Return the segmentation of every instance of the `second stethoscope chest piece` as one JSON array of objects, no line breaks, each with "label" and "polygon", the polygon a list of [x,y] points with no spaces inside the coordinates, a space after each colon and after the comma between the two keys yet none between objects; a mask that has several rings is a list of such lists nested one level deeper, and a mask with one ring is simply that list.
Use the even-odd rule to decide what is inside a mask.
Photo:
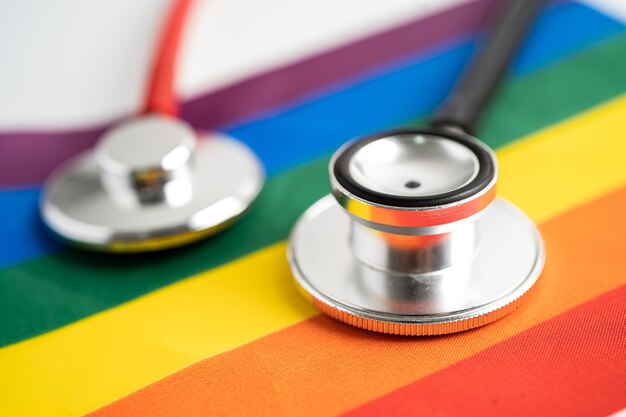
[{"label": "second stethoscope chest piece", "polygon": [[216,232],[240,216],[257,196],[263,184],[264,172],[255,155],[244,145],[224,135],[212,133],[210,138],[197,140],[196,133],[185,122],[172,118],[154,115],[139,117],[107,132],[93,151],[88,151],[60,167],[47,182],[42,211],[47,224],[62,238],[77,245],[105,251],[128,252],[152,250],[178,246]]}]

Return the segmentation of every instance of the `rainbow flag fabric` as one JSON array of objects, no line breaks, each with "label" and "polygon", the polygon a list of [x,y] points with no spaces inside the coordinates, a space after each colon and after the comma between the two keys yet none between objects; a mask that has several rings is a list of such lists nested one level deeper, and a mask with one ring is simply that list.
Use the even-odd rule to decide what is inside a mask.
[{"label": "rainbow flag fabric", "polygon": [[479,128],[479,136],[496,150],[500,166],[499,194],[517,204],[538,224],[548,250],[546,268],[533,294],[517,311],[494,323],[468,332],[444,336],[412,338],[377,334],[349,327],[320,314],[293,287],[285,253],[289,230],[305,208],[329,192],[327,169],[329,155],[346,140],[378,130],[419,123],[445,98],[470,56],[495,0],[423,0],[286,2],[278,0],[197,2],[184,42],[177,88],[183,100],[182,117],[199,130],[220,129],[244,142],[259,155],[269,176],[265,188],[248,215],[231,229],[198,244],[155,254],[119,256],[90,253],[63,246],[48,235],[38,218],[37,201],[42,181],[57,164],[91,146],[108,126],[139,108],[154,40],[168,2],[114,0],[88,6],[64,0],[47,7],[29,0],[0,7],[0,52],[5,60],[0,75],[0,272],[0,416],[416,416],[605,416],[626,413],[626,4],[621,0],[555,1],[545,8]]}]

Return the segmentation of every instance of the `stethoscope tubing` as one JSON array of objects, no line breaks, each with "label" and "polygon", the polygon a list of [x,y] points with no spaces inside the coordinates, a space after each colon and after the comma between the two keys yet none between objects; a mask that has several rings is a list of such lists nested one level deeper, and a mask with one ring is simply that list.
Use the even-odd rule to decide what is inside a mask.
[{"label": "stethoscope tubing", "polygon": [[431,125],[455,127],[474,135],[479,118],[505,75],[519,48],[533,24],[539,12],[546,2],[545,0],[507,0],[500,4],[488,27],[477,52],[470,62],[461,79],[441,108],[434,115],[431,120]]},{"label": "stethoscope tubing", "polygon": [[142,113],[147,114],[157,114],[177,117],[179,106],[175,90],[175,78],[177,62],[181,41],[191,6],[191,0],[174,0],[166,16],[165,22],[152,64],[152,68]]}]

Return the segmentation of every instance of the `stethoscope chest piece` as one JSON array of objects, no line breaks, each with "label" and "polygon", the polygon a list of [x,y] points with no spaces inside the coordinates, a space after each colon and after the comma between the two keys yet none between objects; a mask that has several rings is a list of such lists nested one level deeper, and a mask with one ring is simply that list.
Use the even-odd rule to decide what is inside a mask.
[{"label": "stethoscope chest piece", "polygon": [[44,221],[57,235],[73,244],[102,251],[127,252],[156,250],[181,245],[216,232],[241,215],[257,196],[263,184],[264,172],[256,157],[245,145],[220,134],[213,134],[205,140],[196,140],[196,133],[181,120],[160,116],[143,116],[126,123],[106,133],[93,151],[88,151],[67,162],[54,172],[44,186],[41,207]]},{"label": "stethoscope chest piece", "polygon": [[493,152],[471,136],[450,131],[422,129],[387,132],[351,143],[340,149],[331,160],[330,172],[333,195],[322,198],[301,217],[291,235],[288,254],[291,268],[298,285],[320,310],[339,320],[366,329],[387,333],[413,335],[442,334],[466,330],[489,323],[512,311],[536,281],[542,270],[545,256],[541,238],[533,223],[519,210],[509,203],[495,196],[497,165]]}]

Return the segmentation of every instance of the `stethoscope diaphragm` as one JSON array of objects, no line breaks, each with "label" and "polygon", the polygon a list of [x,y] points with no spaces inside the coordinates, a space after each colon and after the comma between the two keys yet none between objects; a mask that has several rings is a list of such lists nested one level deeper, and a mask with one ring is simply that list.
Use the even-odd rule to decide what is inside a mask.
[{"label": "stethoscope diaphragm", "polygon": [[90,249],[115,252],[131,252],[157,250],[182,245],[210,235],[222,229],[243,214],[260,192],[264,179],[264,171],[257,158],[247,146],[222,134],[211,133],[200,139],[186,123],[174,118],[152,115],[139,117],[108,131],[100,140],[95,149],[86,152],[65,163],[50,176],[45,185],[41,201],[41,212],[45,222],[53,232],[67,242]]},{"label": "stethoscope diaphragm", "polygon": [[490,149],[468,135],[429,129],[388,132],[354,142],[339,150],[331,160],[330,169],[333,194],[318,201],[298,220],[290,238],[288,259],[297,284],[322,311],[342,321],[365,329],[394,334],[419,335],[441,334],[465,330],[491,322],[511,311],[534,284],[542,269],[545,256],[541,238],[533,223],[518,209],[494,195],[497,173],[495,157]]}]

